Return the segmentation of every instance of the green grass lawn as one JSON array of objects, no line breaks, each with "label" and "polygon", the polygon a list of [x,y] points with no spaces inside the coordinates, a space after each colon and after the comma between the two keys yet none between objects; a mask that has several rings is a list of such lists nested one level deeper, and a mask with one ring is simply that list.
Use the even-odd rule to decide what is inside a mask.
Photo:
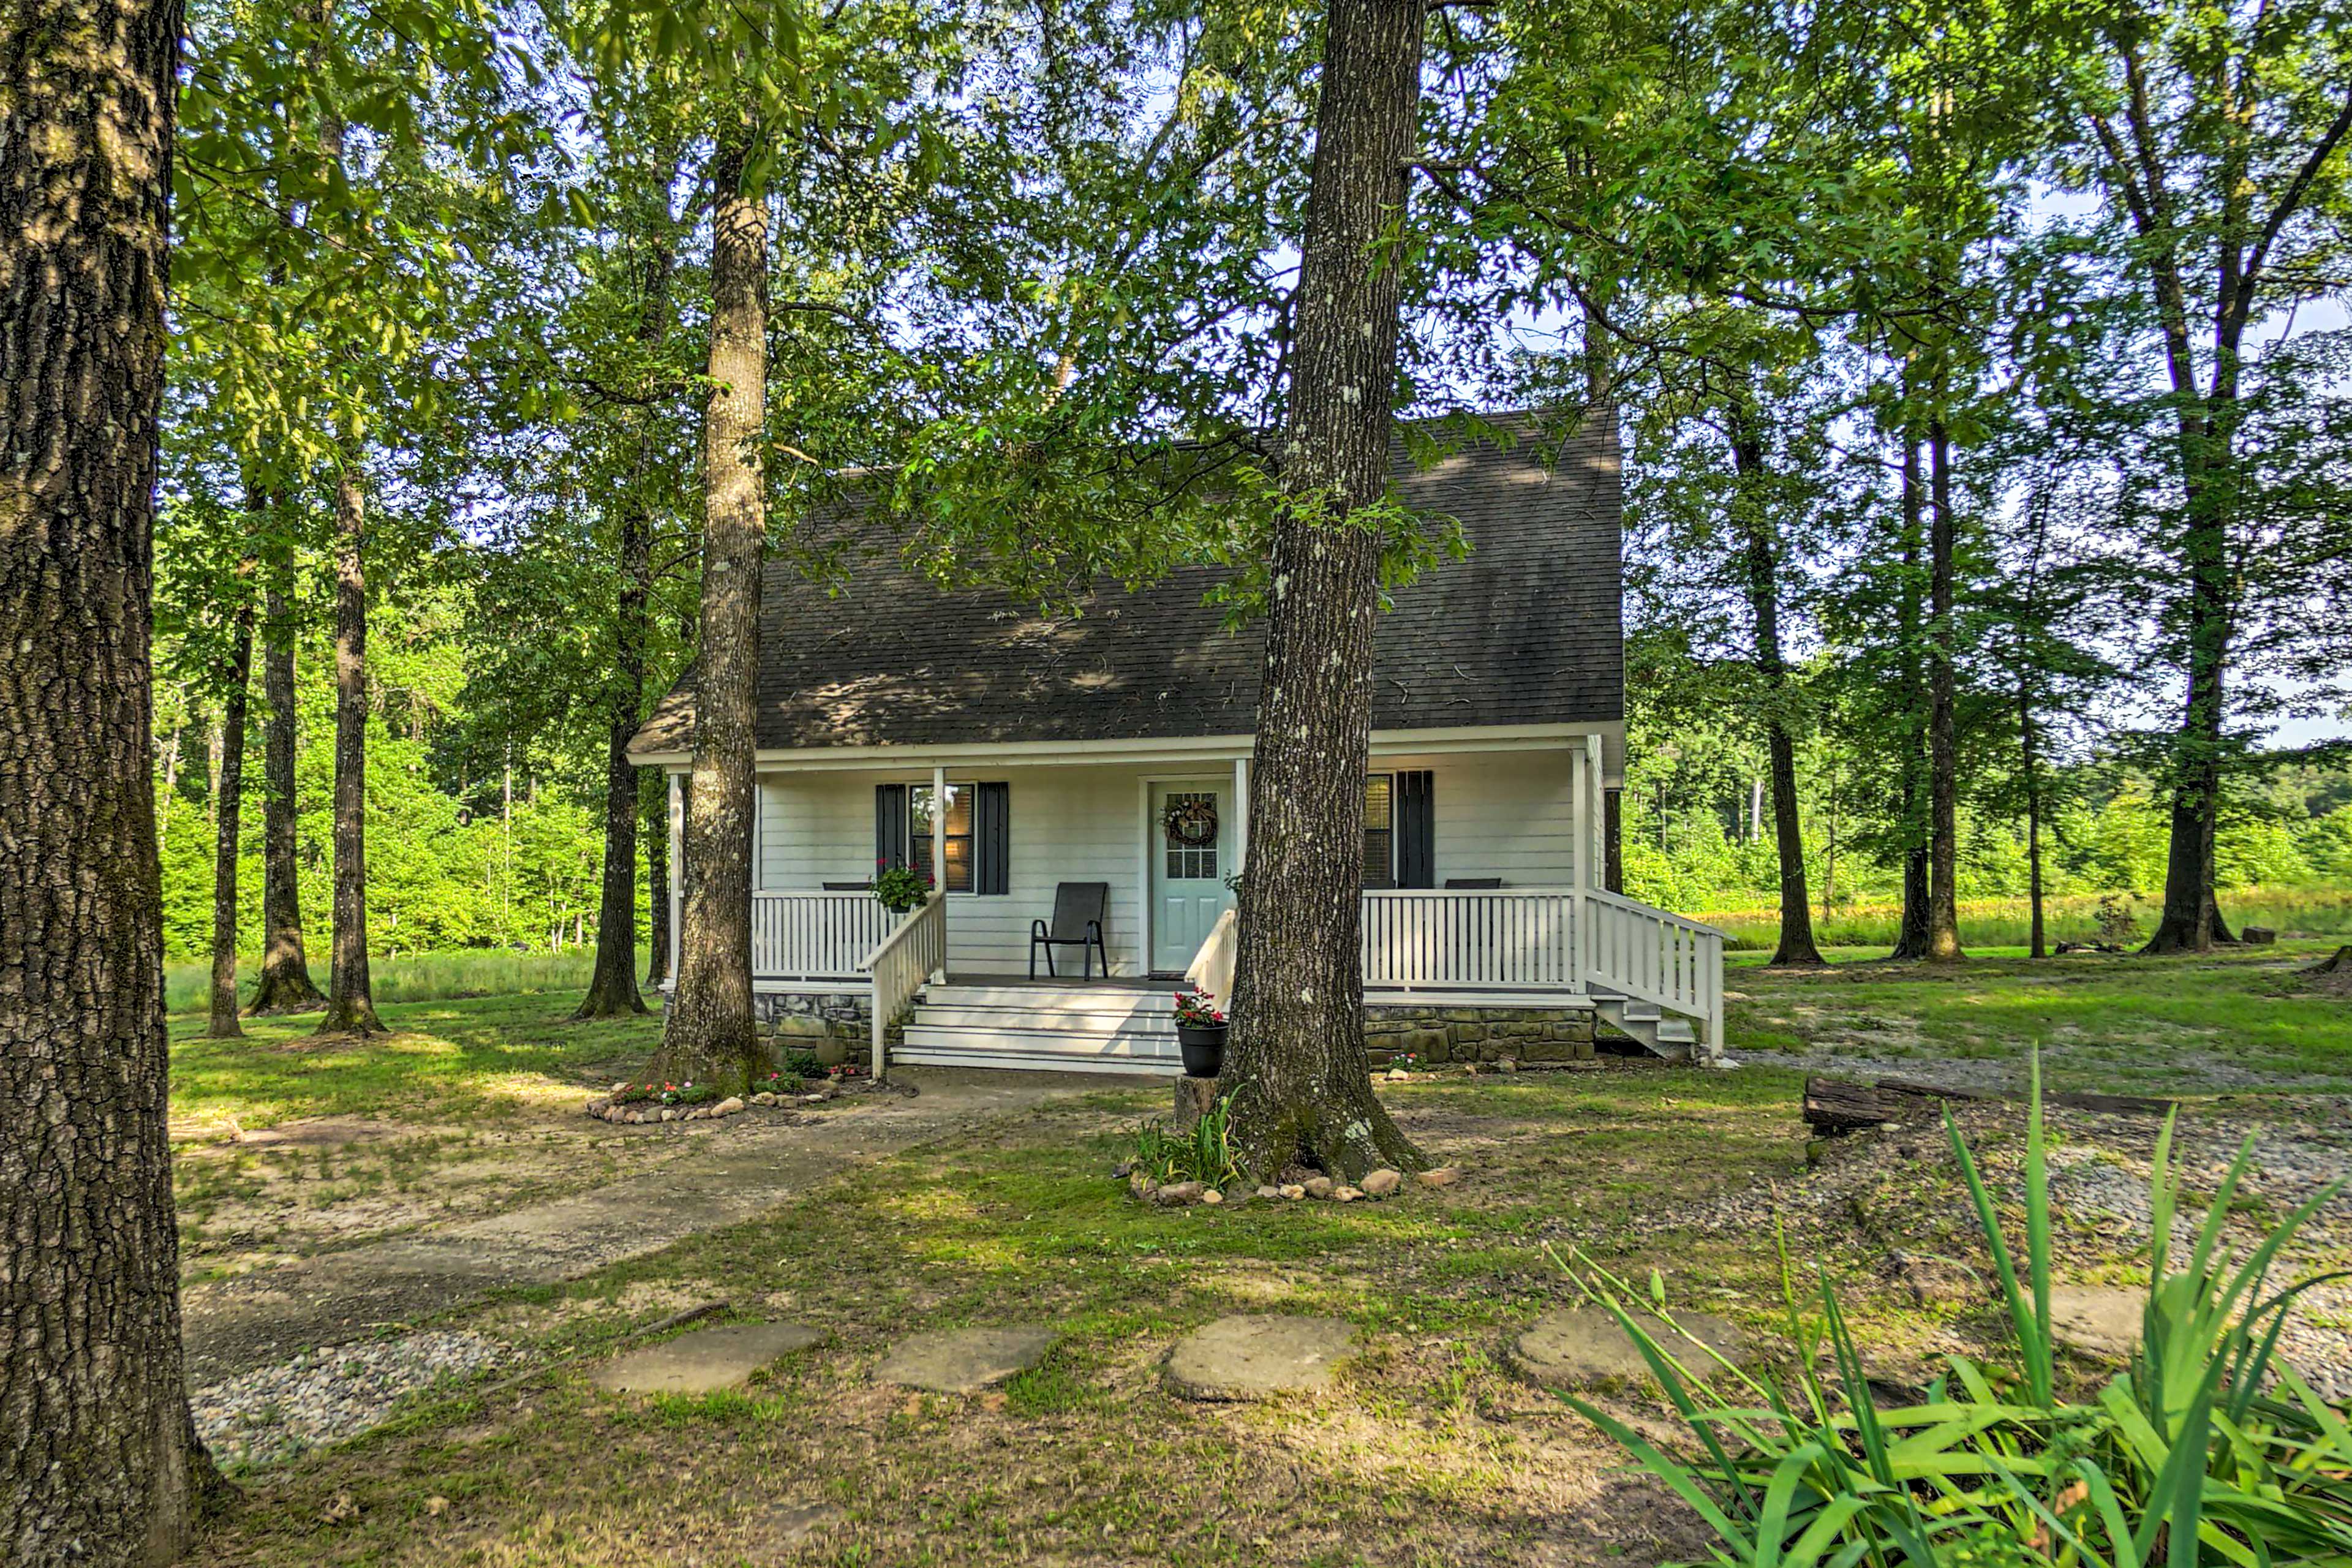
[{"label": "green grass lawn", "polygon": [[1832,1050],[1882,1063],[1892,1072],[1970,1060],[2006,1066],[2021,1082],[2026,1056],[2040,1049],[2047,1076],[2056,1087],[2160,1093],[2352,1091],[2352,1001],[2306,987],[2296,972],[2331,949],[2326,943],[2290,943],[2198,958],[2152,960],[2095,953],[2032,961],[2016,951],[1991,950],[1952,967],[1876,963],[1881,950],[1829,950],[1833,968],[1820,972],[1765,970],[1761,955],[1739,954],[1727,968],[1729,1042],[1739,1049],[1804,1057]]},{"label": "green grass lawn", "polygon": [[[1461,1185],[1376,1205],[1158,1209],[1133,1203],[1109,1174],[1137,1121],[1166,1107],[1162,1084],[1068,1100],[882,1161],[748,1222],[560,1286],[515,1290],[444,1322],[499,1337],[546,1370],[487,1397],[460,1389],[421,1396],[375,1433],[245,1477],[247,1503],[206,1541],[197,1560],[220,1564],[646,1565],[984,1563],[1607,1564],[1701,1555],[1686,1519],[1559,1402],[1505,1370],[1506,1342],[1540,1310],[1575,1299],[1559,1259],[1571,1252],[1770,1337],[1780,1285],[1769,1214],[1808,1182],[1799,1072],[1766,1065],[1731,1073],[1601,1063],[1586,1071],[1423,1079],[1381,1090],[1413,1138],[1469,1173]],[[1799,1053],[1853,1036],[1922,1053],[1981,1053],[2010,1063],[2045,1045],[2063,1082],[2236,1089],[2225,1068],[2352,1079],[2352,1002],[2299,994],[2293,973],[2256,955],[2208,961],[1974,961],[1950,975],[1872,965],[1801,977],[1735,968],[1735,1043],[1786,1038]],[[391,1011],[406,1034],[316,1061],[276,1026],[242,1046],[179,1039],[182,1104],[271,1113],[511,1118],[652,1043],[651,1024],[569,1026],[551,997],[425,1003]],[[1176,1337],[1233,1311],[1328,1313],[1355,1324],[1362,1345],[1328,1396],[1259,1406],[1195,1405],[1164,1393],[1158,1364]],[[731,1319],[791,1319],[828,1330],[829,1346],[779,1362],[747,1391],[698,1398],[618,1398],[594,1391],[583,1373],[625,1334],[688,1305],[719,1300]],[[1994,1323],[1979,1307],[1917,1304],[1885,1275],[1888,1236],[1819,1205],[1797,1256],[1836,1275],[1874,1367],[1906,1377],[1937,1347],[1987,1347]],[[898,1337],[929,1328],[1045,1322],[1064,1336],[1045,1364],[989,1396],[948,1400],[877,1385],[871,1370]],[[1950,1182],[1901,1164],[1868,1192],[1874,1222],[1959,1212]],[[2129,1279],[2133,1244],[2090,1226],[2068,1237],[2085,1277]]]},{"label": "green grass lawn", "polygon": [[244,1020],[242,1039],[205,1038],[203,1014],[189,1012],[170,1016],[174,1137],[219,1137],[234,1124],[249,1131],[298,1118],[362,1115],[423,1122],[504,1117],[574,1096],[583,1086],[642,1065],[658,1041],[659,1016],[579,1023],[567,1016],[579,995],[569,990],[379,1005],[392,1036],[364,1042],[316,1040],[317,1015]]}]

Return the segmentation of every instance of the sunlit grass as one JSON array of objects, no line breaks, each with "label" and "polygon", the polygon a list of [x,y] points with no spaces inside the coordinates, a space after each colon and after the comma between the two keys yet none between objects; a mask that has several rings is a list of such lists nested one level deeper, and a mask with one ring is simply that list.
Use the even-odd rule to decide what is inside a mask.
[{"label": "sunlit grass", "polygon": [[[2234,927],[2252,924],[2287,933],[2352,937],[2352,889],[2252,887],[2222,890],[2219,899],[2225,917]],[[1963,900],[1958,907],[1962,942],[1971,949],[2025,951],[2031,937],[2029,901],[2021,898]],[[1825,918],[1816,907],[1812,917],[1815,941],[1824,947],[1886,947],[1895,940],[1902,910],[1898,902],[1841,905]],[[1768,952],[1777,944],[1780,921],[1777,903],[1759,903],[1685,912],[1725,931],[1741,947]],[[2045,930],[2049,942],[2090,941],[2098,935],[2099,895],[2072,895],[2045,900]],[[2134,912],[2142,937],[2154,928],[2159,905],[2125,894],[2123,905]]]},{"label": "sunlit grass", "polygon": [[[584,993],[593,969],[593,951],[577,950],[558,953],[485,950],[461,951],[373,958],[370,964],[372,992],[378,1004],[569,991]],[[166,965],[166,1006],[172,1013],[198,1009],[208,1005],[210,963],[185,961]],[[239,957],[239,997],[250,1002],[260,963],[257,954]],[[328,980],[328,966],[323,951],[311,958],[313,977],[323,989]],[[636,970],[642,978],[648,964],[648,954],[641,949]]]}]

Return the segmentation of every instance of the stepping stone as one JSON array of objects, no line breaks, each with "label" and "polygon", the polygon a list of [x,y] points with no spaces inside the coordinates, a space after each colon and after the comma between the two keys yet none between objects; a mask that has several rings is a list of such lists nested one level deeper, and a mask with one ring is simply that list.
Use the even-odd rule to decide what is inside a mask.
[{"label": "stepping stone", "polygon": [[1164,1379],[1172,1394],[1195,1400],[1240,1401],[1264,1399],[1282,1393],[1318,1389],[1328,1384],[1333,1365],[1353,1349],[1357,1330],[1344,1321],[1318,1317],[1236,1315],[1219,1319],[1177,1343],[1167,1363]]},{"label": "stepping stone", "polygon": [[875,1372],[876,1380],[941,1394],[967,1394],[1003,1382],[1038,1365],[1059,1336],[1048,1330],[1018,1328],[978,1328],[912,1336],[894,1347]]},{"label": "stepping stone", "polygon": [[2146,1299],[2145,1291],[2105,1287],[2053,1286],[2051,1291],[2052,1335],[2061,1345],[2098,1360],[2126,1361],[2141,1342]]},{"label": "stepping stone", "polygon": [[[1601,1387],[1651,1380],[1650,1367],[1630,1335],[1611,1313],[1597,1305],[1547,1311],[1509,1343],[1508,1359],[1520,1374],[1543,1384],[1576,1387]],[[1717,1370],[1714,1360],[1659,1318],[1638,1313],[1635,1320],[1669,1355],[1693,1375],[1702,1378]],[[1696,1312],[1675,1314],[1681,1328],[1727,1358],[1737,1360],[1746,1350],[1745,1335],[1720,1318]]]},{"label": "stepping stone", "polygon": [[743,1386],[751,1373],[786,1353],[817,1345],[828,1337],[824,1331],[792,1323],[731,1324],[705,1329],[621,1356],[596,1372],[592,1381],[611,1392],[700,1394]]}]

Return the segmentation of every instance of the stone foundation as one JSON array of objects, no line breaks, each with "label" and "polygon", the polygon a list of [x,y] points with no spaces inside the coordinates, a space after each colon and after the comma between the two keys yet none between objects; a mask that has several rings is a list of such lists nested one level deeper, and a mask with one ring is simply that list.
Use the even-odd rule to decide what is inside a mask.
[{"label": "stone foundation", "polygon": [[811,1048],[822,1039],[838,1039],[856,1047],[865,1047],[870,1039],[870,996],[861,992],[831,993],[754,993],[754,1011],[765,1032],[780,1048]]},{"label": "stone foundation", "polygon": [[1558,1062],[1591,1059],[1594,1055],[1594,1013],[1580,1008],[1446,1006],[1442,1005],[1372,1003],[1366,1006],[1367,1040],[1371,1065],[1379,1068],[1395,1053],[1413,1053],[1423,1066],[1474,1062],[1490,1063],[1507,1058],[1526,1062]]}]

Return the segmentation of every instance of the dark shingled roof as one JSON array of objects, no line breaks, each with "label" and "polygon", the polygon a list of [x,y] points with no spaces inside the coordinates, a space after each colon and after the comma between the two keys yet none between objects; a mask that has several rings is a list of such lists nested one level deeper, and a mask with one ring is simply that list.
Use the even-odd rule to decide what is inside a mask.
[{"label": "dark shingled roof", "polygon": [[[879,541],[850,565],[845,583],[831,595],[787,563],[771,563],[763,573],[757,742],[763,749],[1245,735],[1255,729],[1262,656],[1260,630],[1223,631],[1219,609],[1201,602],[1216,573],[1183,570],[1139,593],[1097,591],[1077,616],[1045,616],[995,591],[943,592],[900,564],[895,541]],[[1395,483],[1410,507],[1458,519],[1472,547],[1467,559],[1443,562],[1398,592],[1376,635],[1375,729],[1399,730],[1611,721],[1622,718],[1620,460],[1613,421],[1600,417],[1570,435],[1531,434],[1507,451],[1483,440],[1423,470],[1398,453]],[[658,706],[630,744],[637,754],[688,750],[692,731],[692,672]]]}]

